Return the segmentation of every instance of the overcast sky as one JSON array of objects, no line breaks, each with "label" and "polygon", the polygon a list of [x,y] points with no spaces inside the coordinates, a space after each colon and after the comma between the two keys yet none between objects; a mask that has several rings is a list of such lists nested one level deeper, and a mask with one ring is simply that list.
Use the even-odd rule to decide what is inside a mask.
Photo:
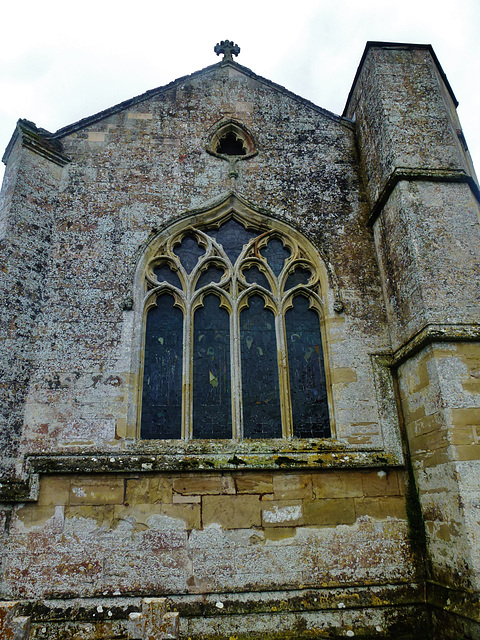
[{"label": "overcast sky", "polygon": [[480,0],[299,0],[282,3],[268,0],[197,0],[168,0],[84,0],[78,3],[56,0],[25,0],[2,6],[0,85],[0,146],[3,153],[19,117],[26,118],[51,132],[122,101],[219,61],[212,49],[220,39],[233,39],[242,49],[237,61],[255,72],[336,113],[341,113],[367,40],[425,43],[432,44],[460,104],[459,114],[476,168],[480,174],[480,132],[476,120],[480,110]]}]

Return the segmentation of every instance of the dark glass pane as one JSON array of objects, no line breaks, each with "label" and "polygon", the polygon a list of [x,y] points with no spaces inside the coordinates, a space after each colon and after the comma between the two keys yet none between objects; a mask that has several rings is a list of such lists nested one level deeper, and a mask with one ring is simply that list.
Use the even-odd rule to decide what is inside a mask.
[{"label": "dark glass pane", "polygon": [[214,266],[210,266],[206,271],[201,274],[198,280],[196,285],[196,289],[199,289],[204,286],[211,283],[219,283],[225,272],[225,270],[221,268]]},{"label": "dark glass pane", "polygon": [[183,314],[181,310],[173,306],[174,300],[171,295],[162,295],[157,298],[157,306],[150,309],[147,316],[145,343],[144,370],[141,427],[141,436],[146,439],[159,438],[165,439],[181,437],[182,381],[182,358]]},{"label": "dark glass pane", "polygon": [[326,384],[319,318],[318,313],[314,310],[309,308],[309,301],[301,295],[294,299],[294,307],[287,311],[285,319],[290,380],[294,436],[302,438],[319,437],[330,437],[330,430]]},{"label": "dark glass pane", "polygon": [[246,155],[246,150],[244,144],[242,140],[236,136],[234,132],[228,132],[221,138],[218,145],[216,150],[218,154],[237,155]]},{"label": "dark glass pane", "polygon": [[181,289],[181,285],[180,280],[177,274],[171,270],[167,263],[154,268],[153,271],[159,283],[166,282],[175,286]]},{"label": "dark glass pane", "polygon": [[286,290],[290,289],[297,285],[302,284],[307,284],[311,276],[311,270],[300,267],[297,267],[293,273],[289,275],[286,282],[285,289]]},{"label": "dark glass pane", "polygon": [[244,438],[282,438],[276,338],[274,316],[271,311],[264,309],[264,301],[260,296],[256,295],[249,298],[249,307],[242,311],[240,317],[242,380],[242,397],[244,424]]},{"label": "dark glass pane", "polygon": [[290,255],[290,251],[283,246],[282,242],[275,238],[268,242],[267,246],[261,252],[277,277],[279,275],[284,265],[285,261]]},{"label": "dark glass pane", "polygon": [[219,308],[220,302],[218,296],[211,295],[204,297],[203,306],[195,312],[194,323],[193,380],[193,438],[232,438],[230,357],[229,316],[227,310]]},{"label": "dark glass pane", "polygon": [[204,249],[200,246],[195,238],[190,235],[186,235],[183,239],[180,245],[175,247],[174,252],[180,259],[181,262],[187,273],[190,273],[196,265],[199,257],[205,253]]},{"label": "dark glass pane", "polygon": [[225,253],[234,264],[243,249],[243,245],[247,244],[250,240],[258,235],[258,233],[245,229],[242,225],[233,219],[231,219],[220,226],[219,230],[209,230],[207,233],[223,246]]},{"label": "dark glass pane", "polygon": [[267,289],[270,290],[270,286],[266,277],[260,270],[257,266],[252,266],[243,270],[243,273],[247,282],[251,284],[258,284]]}]

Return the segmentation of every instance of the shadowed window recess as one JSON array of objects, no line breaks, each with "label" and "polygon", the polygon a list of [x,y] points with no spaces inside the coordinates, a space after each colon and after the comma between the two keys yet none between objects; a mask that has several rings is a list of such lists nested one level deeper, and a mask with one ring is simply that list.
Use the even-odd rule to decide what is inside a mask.
[{"label": "shadowed window recess", "polygon": [[331,437],[324,350],[321,325],[322,305],[318,268],[297,241],[275,229],[269,229],[232,214],[214,223],[187,226],[168,237],[147,265],[146,276],[144,356],[141,402],[141,437],[145,439],[258,439],[290,437],[307,438]]}]

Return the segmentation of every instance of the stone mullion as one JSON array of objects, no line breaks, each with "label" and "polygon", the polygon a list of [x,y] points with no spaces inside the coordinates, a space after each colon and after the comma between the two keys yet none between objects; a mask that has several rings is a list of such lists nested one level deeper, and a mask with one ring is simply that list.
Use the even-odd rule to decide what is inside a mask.
[{"label": "stone mullion", "polygon": [[293,422],[290,391],[288,361],[286,342],[286,335],[284,318],[283,305],[279,305],[279,312],[275,315],[275,320],[277,347],[277,352],[281,411],[282,427],[283,437],[293,437]]},{"label": "stone mullion", "polygon": [[183,391],[182,395],[183,399],[182,406],[182,438],[187,439],[191,439],[193,435],[193,394],[192,390],[193,360],[192,346],[193,338],[193,314],[191,306],[192,291],[191,290],[191,281],[189,278],[186,283],[186,289],[187,287],[183,335]]},{"label": "stone mullion", "polygon": [[230,328],[231,336],[230,340],[231,348],[231,376],[232,398],[232,438],[243,438],[242,392],[241,365],[241,354],[240,331],[238,293],[237,274],[235,271],[232,278],[232,307],[230,321]]}]

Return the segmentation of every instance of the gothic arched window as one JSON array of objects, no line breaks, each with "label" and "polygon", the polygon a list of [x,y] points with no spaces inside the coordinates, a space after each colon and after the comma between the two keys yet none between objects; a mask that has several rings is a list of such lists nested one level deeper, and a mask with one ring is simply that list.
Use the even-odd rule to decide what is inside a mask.
[{"label": "gothic arched window", "polygon": [[285,437],[322,438],[331,436],[321,323],[322,303],[318,263],[297,233],[288,234],[277,225],[272,230],[257,220],[253,222],[233,212],[221,219],[177,228],[152,251],[146,266],[145,285],[145,326],[143,372],[141,395],[141,437],[145,439],[177,439],[280,438]]}]

